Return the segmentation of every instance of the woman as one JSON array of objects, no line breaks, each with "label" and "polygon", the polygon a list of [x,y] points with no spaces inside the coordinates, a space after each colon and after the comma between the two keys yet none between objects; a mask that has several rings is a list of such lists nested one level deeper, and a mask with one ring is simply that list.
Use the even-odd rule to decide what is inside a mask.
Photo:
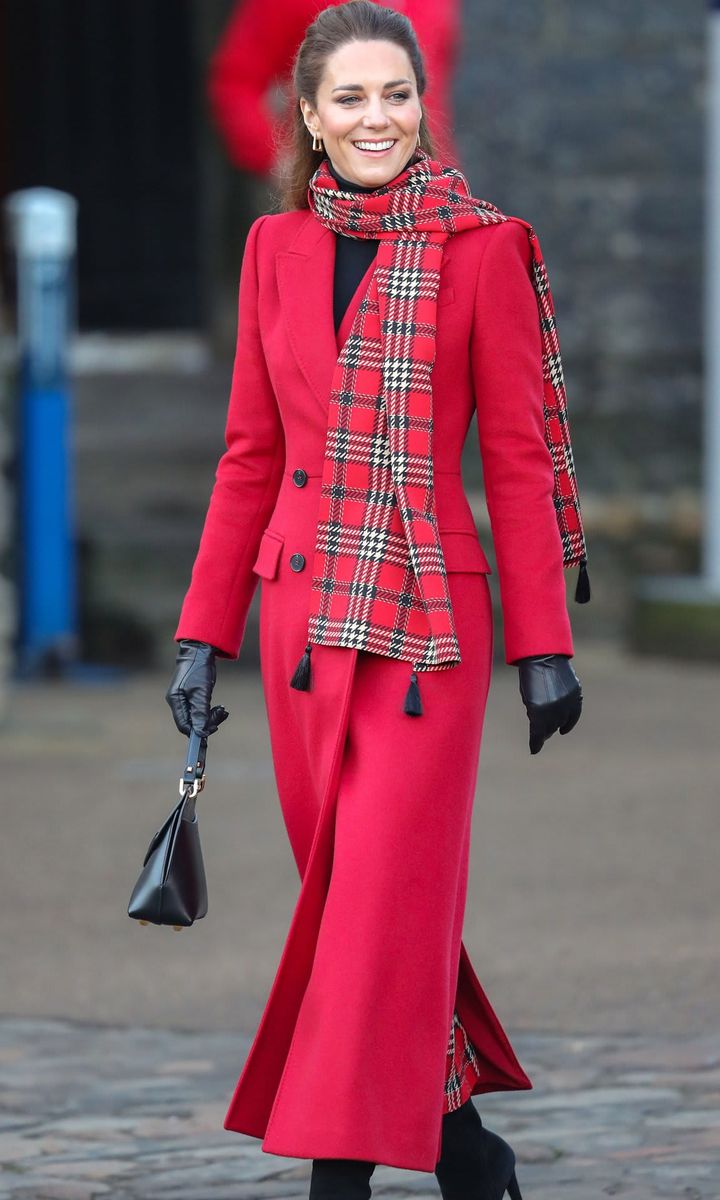
[{"label": "woman", "polygon": [[[506,661],[517,665],[534,754],[556,729],[566,734],[580,718],[581,689],[573,669],[563,567],[585,559],[550,296],[535,235],[527,224],[471,197],[461,173],[434,160],[421,102],[426,79],[414,32],[404,15],[363,0],[351,0],[322,11],[307,31],[294,63],[296,110],[284,212],[259,217],[249,231],[241,272],[238,337],[226,436],[202,539],[177,629],[178,665],[167,695],[179,729],[214,731],[225,712],[211,705],[216,656],[237,658],[257,577],[261,577],[260,642],[262,677],[280,802],[302,884],[275,980],[224,1122],[226,1128],[260,1137],[267,1153],[312,1158],[311,1200],[368,1198],[375,1163],[435,1172],[444,1198],[519,1196],[512,1149],[483,1126],[470,1094],[532,1087],[473,970],[462,939],[472,807],[494,647],[488,566],[462,485],[460,455],[475,410],[500,582]],[[584,573],[575,598],[588,598]]]}]

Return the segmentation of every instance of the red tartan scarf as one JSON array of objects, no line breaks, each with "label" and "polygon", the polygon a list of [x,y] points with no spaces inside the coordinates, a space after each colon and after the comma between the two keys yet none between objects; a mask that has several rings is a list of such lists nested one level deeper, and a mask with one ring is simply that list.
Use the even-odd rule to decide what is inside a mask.
[{"label": "red tartan scarf", "polygon": [[[407,168],[387,184],[367,193],[343,192],[323,161],[309,181],[309,208],[328,229],[345,236],[380,239],[375,269],[340,354],[333,375],[314,558],[307,645],[290,684],[301,691],[309,688],[312,644],[346,646],[412,662],[413,668],[404,711],[414,716],[422,713],[416,671],[450,669],[461,661],[437,522],[433,482],[431,373],[435,357],[436,309],[444,244],[457,231],[512,220],[489,202],[473,198],[462,172],[433,159],[419,147]],[[534,229],[524,221],[533,250],[533,277],[541,326],[546,440],[555,469],[554,500],[566,566],[581,563],[576,600],[589,600],[585,545],[567,417],[564,383],[550,286]]]}]

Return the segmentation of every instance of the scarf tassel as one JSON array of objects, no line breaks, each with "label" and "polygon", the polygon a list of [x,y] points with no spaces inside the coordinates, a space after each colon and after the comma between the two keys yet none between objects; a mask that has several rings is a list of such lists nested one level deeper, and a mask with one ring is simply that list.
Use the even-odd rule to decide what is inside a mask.
[{"label": "scarf tassel", "polygon": [[420,693],[417,678],[417,674],[414,670],[411,674],[411,681],[405,697],[404,708],[404,712],[409,715],[416,716],[422,715],[422,707]]},{"label": "scarf tassel", "polygon": [[589,576],[587,570],[586,559],[582,558],[580,562],[576,588],[574,598],[575,602],[582,604],[589,602],[591,595]]},{"label": "scarf tassel", "polygon": [[[289,685],[298,690],[308,691],[311,674],[311,662],[310,657],[312,649],[312,643],[308,642],[302,656],[297,665]],[[411,681],[405,697],[404,712],[409,715],[416,716],[422,715],[422,706],[418,682],[417,674],[414,670],[411,674]]]},{"label": "scarf tassel", "polygon": [[290,686],[298,690],[309,690],[311,666],[310,656],[312,648],[312,644],[308,641],[304,652],[296,667],[295,671],[290,682]]}]

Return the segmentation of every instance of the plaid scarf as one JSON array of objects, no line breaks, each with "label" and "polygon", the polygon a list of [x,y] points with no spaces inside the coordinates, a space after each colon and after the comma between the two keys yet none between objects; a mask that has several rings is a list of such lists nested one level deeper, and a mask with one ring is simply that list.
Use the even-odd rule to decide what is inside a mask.
[{"label": "plaid scarf", "polygon": [[[290,683],[299,690],[309,689],[312,644],[333,644],[411,661],[413,668],[403,711],[414,716],[422,713],[416,672],[451,668],[461,662],[436,514],[433,482],[431,373],[435,357],[437,295],[445,241],[457,231],[513,220],[489,202],[473,198],[462,172],[438,162],[418,147],[408,166],[389,183],[367,193],[342,191],[323,160],[309,181],[309,208],[329,230],[350,237],[380,239],[375,269],[336,364],[332,384],[314,557],[307,646]],[[531,226],[522,220],[530,238],[542,341],[545,435],[554,466],[554,503],[563,546],[563,565],[581,564],[575,600],[589,600],[585,544],[569,431],[561,360],[550,287],[538,240]]]}]

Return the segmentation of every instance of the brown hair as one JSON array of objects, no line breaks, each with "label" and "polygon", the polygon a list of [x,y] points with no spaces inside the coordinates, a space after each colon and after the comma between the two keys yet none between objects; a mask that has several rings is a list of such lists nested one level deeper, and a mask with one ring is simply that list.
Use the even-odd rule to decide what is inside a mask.
[{"label": "brown hair", "polygon": [[[394,42],[407,52],[416,80],[418,94],[421,98],[427,86],[426,70],[414,27],[405,15],[391,8],[385,8],[371,0],[348,0],[341,4],[324,9],[309,26],[293,60],[291,105],[293,109],[277,148],[279,164],[275,171],[278,187],[279,205],[282,211],[307,208],[307,189],[309,181],[325,155],[312,150],[312,138],[307,129],[299,103],[301,95],[315,108],[317,100],[317,93],[327,59],[344,44],[352,41],[381,40]],[[419,127],[419,144],[430,156],[435,154],[424,110]]]}]

